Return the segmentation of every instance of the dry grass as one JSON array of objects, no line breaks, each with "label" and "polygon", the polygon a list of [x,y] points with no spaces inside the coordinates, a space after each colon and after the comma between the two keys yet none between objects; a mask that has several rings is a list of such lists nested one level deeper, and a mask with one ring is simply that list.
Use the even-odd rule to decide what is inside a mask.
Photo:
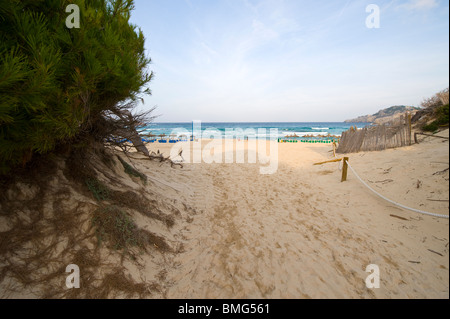
[{"label": "dry grass", "polygon": [[[161,286],[155,282],[136,282],[127,274],[123,264],[124,258],[134,259],[135,250],[151,252],[154,248],[161,253],[173,252],[164,239],[146,230],[139,229],[127,213],[126,209],[137,211],[148,217],[156,219],[171,227],[175,219],[162,213],[156,200],[148,200],[134,192],[128,191],[122,192],[114,191],[98,181],[95,169],[86,163],[92,162],[106,170],[114,163],[104,154],[81,154],[74,151],[65,161],[64,177],[68,180],[61,180],[57,173],[57,168],[62,167],[59,159],[33,162],[31,167],[20,172],[16,176],[0,182],[0,216],[7,217],[13,226],[0,234],[0,297],[6,298],[27,292],[34,296],[45,298],[140,298],[151,297],[155,292],[162,294]],[[77,264],[82,271],[80,272],[82,289],[66,289],[65,284],[66,273],[64,268],[70,264]],[[36,191],[32,198],[20,199],[15,198],[15,185],[19,182],[34,186]],[[83,195],[96,198],[97,202],[83,200]],[[70,196],[75,191],[81,195],[77,201]],[[104,248],[98,245],[98,239],[105,244]],[[105,248],[113,258],[104,255]],[[107,261],[118,259],[122,261],[118,263]],[[49,182],[56,179],[57,183]],[[106,247],[115,249],[109,251]]]}]

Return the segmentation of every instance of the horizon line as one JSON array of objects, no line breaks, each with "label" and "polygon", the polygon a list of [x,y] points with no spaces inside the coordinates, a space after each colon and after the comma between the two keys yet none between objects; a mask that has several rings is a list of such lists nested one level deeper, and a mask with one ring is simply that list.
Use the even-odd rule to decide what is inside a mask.
[{"label": "horizon line", "polygon": [[165,124],[178,123],[183,124],[187,123],[191,123],[195,121],[200,121],[204,123],[215,123],[219,124],[230,123],[373,123],[371,122],[357,122],[335,121],[306,121],[302,122],[284,121],[208,121],[196,120],[193,120],[189,121],[178,121],[150,122],[153,123]]}]

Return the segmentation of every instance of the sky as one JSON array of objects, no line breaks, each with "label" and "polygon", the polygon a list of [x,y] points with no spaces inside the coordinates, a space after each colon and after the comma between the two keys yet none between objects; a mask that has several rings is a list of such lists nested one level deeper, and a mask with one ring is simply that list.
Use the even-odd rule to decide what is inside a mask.
[{"label": "sky", "polygon": [[[449,0],[443,0],[233,0],[135,0],[135,9],[132,13],[131,22],[141,28],[146,38],[146,54],[153,60],[148,69],[155,74],[150,86],[153,95],[144,97],[145,103],[141,108],[146,109],[156,106],[157,122],[189,122],[195,120],[206,122],[337,122],[363,115],[372,114],[383,108],[395,105],[419,106],[422,100],[433,95],[449,86]],[[379,7],[379,28],[370,28],[375,11],[366,10],[371,3]]]}]

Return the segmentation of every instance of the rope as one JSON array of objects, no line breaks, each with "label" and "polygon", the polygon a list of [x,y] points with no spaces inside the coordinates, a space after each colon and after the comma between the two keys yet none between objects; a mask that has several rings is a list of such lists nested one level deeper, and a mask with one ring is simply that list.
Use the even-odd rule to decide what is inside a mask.
[{"label": "rope", "polygon": [[349,164],[347,160],[346,162],[348,166],[358,179],[368,188],[377,195],[387,201],[397,206],[404,208],[404,209],[413,211],[418,213],[427,215],[435,217],[449,219],[449,215],[442,215],[428,212],[408,207],[396,202],[391,200],[380,194],[373,189],[365,182],[361,179],[361,178],[355,171],[350,164]]}]

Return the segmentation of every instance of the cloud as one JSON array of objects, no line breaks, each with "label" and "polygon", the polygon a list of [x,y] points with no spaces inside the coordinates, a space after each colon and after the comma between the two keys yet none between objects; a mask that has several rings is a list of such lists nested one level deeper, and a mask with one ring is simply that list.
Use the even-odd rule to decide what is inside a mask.
[{"label": "cloud", "polygon": [[436,0],[409,0],[408,2],[398,6],[398,8],[402,8],[410,11],[421,10],[425,10],[434,8],[438,6],[438,4]]},{"label": "cloud", "polygon": [[278,37],[278,33],[271,29],[265,26],[262,22],[257,20],[253,20],[252,27],[253,31],[253,35],[258,38],[266,40],[270,40],[274,39]]}]

